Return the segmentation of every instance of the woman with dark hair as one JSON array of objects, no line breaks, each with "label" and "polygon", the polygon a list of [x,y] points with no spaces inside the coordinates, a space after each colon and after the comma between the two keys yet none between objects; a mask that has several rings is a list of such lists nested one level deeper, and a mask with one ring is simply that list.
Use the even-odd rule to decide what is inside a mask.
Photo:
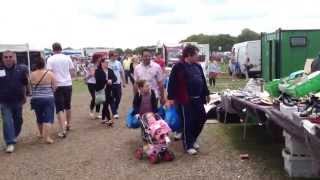
[{"label": "woman with dark hair", "polygon": [[37,120],[37,123],[40,135],[39,138],[43,138],[43,142],[51,144],[53,141],[50,137],[49,131],[54,121],[55,106],[54,103],[54,91],[56,84],[54,76],[51,71],[45,69],[45,64],[44,60],[41,56],[40,58],[36,60],[35,69],[31,74],[30,78],[32,86],[32,90],[31,107],[35,112]]},{"label": "woman with dark hair", "polygon": [[[86,72],[86,76],[85,78],[88,88],[89,92],[91,96],[90,107],[90,111],[89,115],[91,119],[102,118],[100,117],[102,116],[98,115],[100,111],[100,105],[95,105],[95,87],[96,85],[95,72],[100,61],[103,57],[103,55],[101,54],[95,53],[93,56],[91,61],[87,68]],[[94,113],[94,109],[95,107],[95,111]]]},{"label": "woman with dark hair", "polygon": [[[109,108],[109,106],[112,100],[112,92],[111,94],[112,89],[112,85],[117,79],[113,71],[109,68],[108,67],[108,60],[105,59],[107,58],[102,58],[99,62],[98,68],[96,69],[95,74],[96,83],[95,90],[96,92],[104,89],[105,93],[105,102],[103,103],[102,118],[102,123],[107,125],[112,126],[113,122],[111,119]],[[106,119],[107,117],[107,121]]]},{"label": "woman with dark hair", "polygon": [[178,108],[179,115],[183,125],[182,127],[183,139],[183,145],[187,153],[193,155],[197,154],[197,150],[199,149],[199,145],[197,143],[197,139],[201,132],[204,124],[206,120],[205,110],[203,105],[209,101],[209,91],[207,86],[205,77],[201,66],[198,62],[198,48],[192,45],[187,45],[183,50],[182,58],[181,61],[174,65],[170,75],[168,87],[168,98],[167,107],[175,104]]}]

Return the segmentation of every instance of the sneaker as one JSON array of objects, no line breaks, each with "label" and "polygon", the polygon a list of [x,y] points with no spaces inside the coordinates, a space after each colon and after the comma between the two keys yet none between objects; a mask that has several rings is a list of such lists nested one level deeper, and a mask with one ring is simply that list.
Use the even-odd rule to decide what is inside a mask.
[{"label": "sneaker", "polygon": [[119,119],[119,115],[117,114],[116,113],[113,117],[116,119]]},{"label": "sneaker", "polygon": [[195,143],[194,142],[193,147],[194,149],[198,150],[200,148],[199,144]]},{"label": "sneaker", "polygon": [[180,140],[182,139],[182,133],[177,133],[177,131],[174,135],[174,140],[177,140],[175,141]]},{"label": "sneaker", "polygon": [[187,150],[187,153],[190,155],[196,155],[198,153],[196,149],[192,148],[191,148]]},{"label": "sneaker", "polygon": [[15,149],[15,146],[11,144],[12,145],[8,145],[5,151],[7,152],[5,153],[13,153]]},{"label": "sneaker", "polygon": [[97,115],[96,118],[97,119],[102,119],[102,116],[101,115]]}]

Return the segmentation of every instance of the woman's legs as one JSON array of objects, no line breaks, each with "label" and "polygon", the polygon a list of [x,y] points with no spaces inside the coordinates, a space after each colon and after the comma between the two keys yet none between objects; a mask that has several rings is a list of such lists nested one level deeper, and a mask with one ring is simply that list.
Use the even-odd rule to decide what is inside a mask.
[{"label": "woman's legs", "polygon": [[93,111],[95,104],[95,84],[88,84],[90,83],[87,84],[89,92],[91,96],[90,109],[91,113]]},{"label": "woman's legs", "polygon": [[107,121],[110,121],[111,119],[110,113],[109,109],[110,103],[108,99],[107,98],[103,105],[102,114],[102,120],[105,121],[107,117]]},{"label": "woman's legs", "polygon": [[215,88],[216,83],[216,79],[214,78],[212,78],[212,83]]},{"label": "woman's legs", "polygon": [[42,138],[43,137],[42,124],[38,122],[37,121],[37,125],[39,132],[39,138]]},{"label": "woman's legs", "polygon": [[91,96],[90,109],[90,116],[93,118],[95,118],[93,112],[95,106],[95,110],[96,114],[99,114],[100,110],[100,105],[95,105],[95,84],[86,84],[88,85],[88,89]]},{"label": "woman's legs", "polygon": [[209,85],[212,86],[213,84],[213,78],[211,76],[209,79]]},{"label": "woman's legs", "polygon": [[53,141],[50,136],[50,133],[51,123],[43,123],[42,125],[42,129],[44,141],[45,143],[52,144],[53,142]]}]

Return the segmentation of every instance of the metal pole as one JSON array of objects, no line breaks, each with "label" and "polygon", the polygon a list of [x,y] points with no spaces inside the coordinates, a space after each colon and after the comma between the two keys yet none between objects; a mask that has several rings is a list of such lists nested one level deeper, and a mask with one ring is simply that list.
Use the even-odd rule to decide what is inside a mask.
[{"label": "metal pole", "polygon": [[26,42],[27,52],[28,64],[29,76],[30,78],[31,70],[30,57],[29,46],[28,42],[27,44]]}]

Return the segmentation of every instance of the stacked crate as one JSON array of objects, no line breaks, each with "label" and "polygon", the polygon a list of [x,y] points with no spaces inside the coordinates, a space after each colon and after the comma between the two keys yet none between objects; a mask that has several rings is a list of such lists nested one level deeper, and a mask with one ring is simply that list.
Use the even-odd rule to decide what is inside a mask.
[{"label": "stacked crate", "polygon": [[291,177],[319,177],[319,166],[315,160],[312,157],[308,148],[306,144],[298,141],[293,137],[289,134],[283,130],[283,134],[285,138],[285,148],[284,150],[283,148],[282,155],[284,159],[284,167],[286,171],[289,175]]}]

